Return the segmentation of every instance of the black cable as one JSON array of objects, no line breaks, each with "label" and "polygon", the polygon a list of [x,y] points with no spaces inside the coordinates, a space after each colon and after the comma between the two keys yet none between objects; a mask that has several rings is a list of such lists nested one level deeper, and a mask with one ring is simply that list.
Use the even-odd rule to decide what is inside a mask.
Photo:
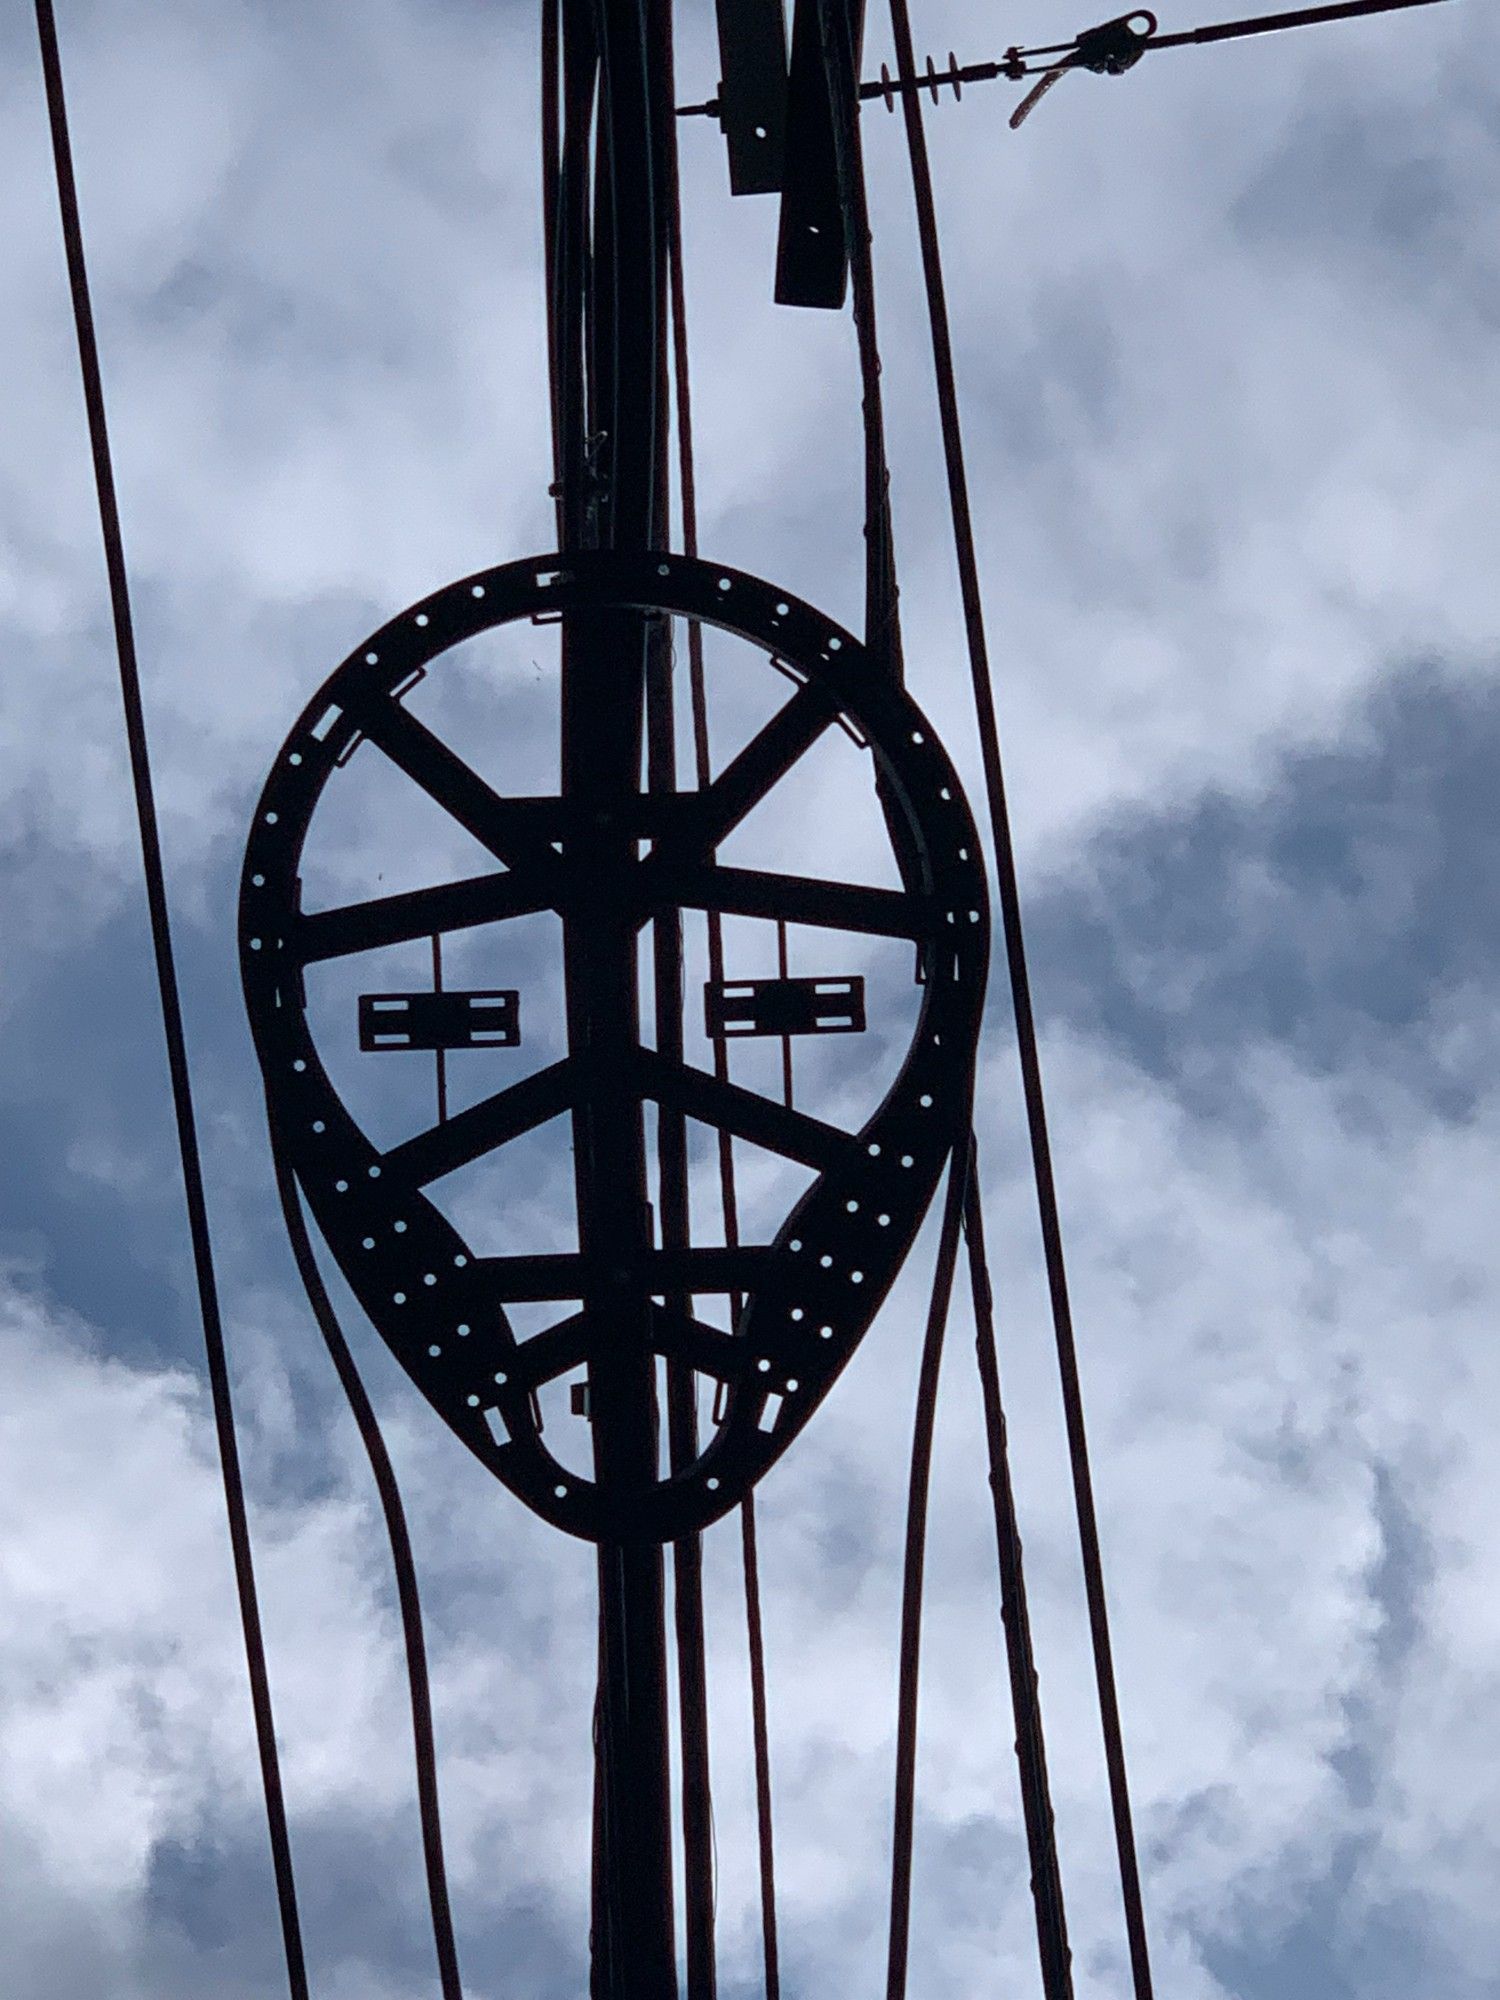
[{"label": "black cable", "polygon": [[104,548],[133,791],[184,1191],[250,1687],[289,1988],[294,2000],[307,2000],[308,1986],[249,1528],[172,937],[124,550],[109,440],[102,378],[89,289],[55,18],[51,0],[36,0],[37,22],[70,288]]},{"label": "black cable", "polygon": [[903,670],[888,463],[886,449],[870,220],[864,172],[857,96],[860,50],[855,41],[849,9],[830,0],[818,0],[818,15],[829,87],[836,165],[851,277],[852,306],[861,376],[865,464],[866,601],[865,606],[865,645],[874,661],[899,680]]},{"label": "black cable", "polygon": [[1016,1748],[1043,1988],[1047,2000],[1072,2000],[1071,1958],[1047,1767],[1044,1727],[1032,1641],[1021,1538],[1009,1468],[1007,1429],[1001,1392],[991,1284],[985,1245],[976,1141],[972,1158],[964,1222],[998,1559],[1001,1615],[1016,1728]]},{"label": "black cable", "polygon": [[921,1641],[928,1501],[940,1370],[971,1167],[971,1146],[966,1132],[951,1156],[918,1382],[911,1452],[902,1595],[886,2000],[904,2000],[907,1982],[914,1833]]},{"label": "black cable", "polygon": [[443,2000],[463,2000],[444,1855],[437,1764],[428,1667],[418,1580],[400,1489],[376,1415],[326,1289],[311,1245],[296,1179],[279,1139],[268,1101],[271,1142],[277,1187],[296,1266],[370,1463],[387,1529],[402,1627],[410,1702],[420,1819],[435,1948]]},{"label": "black cable", "polygon": [[[766,1670],[754,1497],[748,1492],[740,1507],[742,1556],[750,1678],[763,1957],[766,2000],[780,2000],[779,1955]],[[669,278],[683,552],[691,558],[698,555],[696,492],[680,194],[675,140],[672,145],[668,205]],[[696,783],[705,790],[712,779],[702,627],[698,620],[688,620],[689,681]],[[736,1248],[740,1239],[732,1137],[721,1127],[717,1135],[721,1203],[727,1247]],[[724,973],[722,922],[718,911],[706,912],[709,979],[722,984]],[[720,1082],[729,1081],[728,1049],[722,1040],[713,1041],[713,1071]],[[742,1301],[732,1302],[737,1325]]]},{"label": "black cable", "polygon": [[558,387],[560,376],[560,326],[558,254],[562,181],[559,0],[541,0],[541,142],[544,286],[548,359],[549,405],[552,464],[551,494],[554,498],[559,548],[564,538],[563,502],[562,425]]},{"label": "black cable", "polygon": [[1018,880],[1002,764],[963,449],[945,284],[921,102],[915,87],[915,62],[906,0],[890,0],[928,305],[945,460],[975,705],[996,864],[998,888],[1055,1341],[1058,1360],[1123,1903],[1136,2000],[1151,2000],[1152,1981],[1085,1422],[1021,913]]}]

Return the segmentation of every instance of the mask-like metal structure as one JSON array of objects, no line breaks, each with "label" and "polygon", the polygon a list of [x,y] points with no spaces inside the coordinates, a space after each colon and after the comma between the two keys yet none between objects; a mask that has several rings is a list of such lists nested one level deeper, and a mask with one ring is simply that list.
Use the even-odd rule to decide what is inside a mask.
[{"label": "mask-like metal structure", "polygon": [[[288,738],[262,794],[247,851],[241,898],[242,975],[276,1135],[322,1234],[365,1313],[436,1411],[515,1494],[555,1525],[590,1539],[677,1539],[735,1506],[801,1430],[854,1352],[909,1252],[957,1133],[965,1128],[988,953],[987,894],[975,826],[949,759],[910,696],[872,668],[858,642],[809,608],[750,576],[680,557],[590,553],[511,564],[459,582],[405,612],[360,646],[319,691]],[[303,977],[308,966],[411,940],[499,924],[545,910],[592,934],[611,916],[620,983],[631,984],[650,927],[702,910],[911,941],[922,987],[912,1044],[877,1111],[855,1132],[740,1086],[641,1042],[604,1060],[584,1046],[388,1149],[378,1148],[340,1101],[309,1019]],[[635,794],[622,871],[601,872],[587,845],[592,808],[563,796],[501,797],[401,699],[460,642],[515,620],[584,616],[602,609],[694,619],[732,631],[776,659],[795,691],[705,790]],[[607,1096],[610,1116],[642,1125],[651,1105],[738,1136],[817,1172],[770,1241],[725,1248],[644,1241],[497,1257],[478,1256],[425,1190],[561,1113],[580,1116]],[[309,913],[300,906],[302,849],[322,799],[361,742],[392,761],[496,857],[494,873]],[[587,1370],[587,1408],[622,1330],[646,1324],[652,1354],[712,1383],[715,1417],[694,1460],[640,1484],[601,1466],[587,1479],[554,1457],[540,1428],[537,1391],[561,1375]],[[840,724],[867,744],[902,887],[885,889],[721,865],[714,852],[830,729]],[[476,996],[365,995],[363,1042],[374,1058],[382,1035],[405,1047],[469,1047],[510,1034],[519,1010],[496,993]],[[747,996],[784,1032],[808,997],[789,979]],[[518,1339],[506,1307],[545,1300],[571,1302],[551,1327]],[[736,1301],[729,1332],[695,1315],[693,1302],[717,1294]],[[338,1031],[354,1042],[353,1009]]]}]

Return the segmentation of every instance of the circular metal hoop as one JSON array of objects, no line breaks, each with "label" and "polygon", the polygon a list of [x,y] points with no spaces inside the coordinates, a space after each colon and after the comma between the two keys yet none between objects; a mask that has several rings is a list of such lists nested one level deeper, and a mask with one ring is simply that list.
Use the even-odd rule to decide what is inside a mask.
[{"label": "circular metal hoop", "polygon": [[[988,957],[988,899],[975,824],[950,760],[911,697],[878,674],[853,636],[789,594],[741,572],[678,556],[593,552],[515,562],[456,582],[400,614],[348,657],[307,706],[279,753],[256,810],[241,881],[240,932],[243,984],[276,1144],[284,1150],[320,1229],[365,1312],[435,1409],[506,1485],[548,1521],[587,1539],[674,1539],[728,1512],[799,1433],[855,1349],[899,1272],[967,1117]],[[649,1252],[638,1269],[610,1272],[610,1282],[651,1305],[654,1350],[721,1383],[720,1414],[695,1463],[628,1502],[562,1464],[543,1442],[534,1400],[540,1384],[586,1365],[610,1332],[607,1313],[579,1313],[532,1339],[517,1339],[505,1305],[599,1292],[580,1255],[478,1257],[423,1191],[433,1180],[580,1102],[592,1086],[586,1058],[577,1052],[407,1142],[381,1152],[336,1095],[308,1024],[302,974],[307,964],[445,930],[570,905],[568,801],[502,798],[403,707],[402,698],[448,649],[505,623],[604,608],[683,616],[740,636],[770,653],[797,685],[786,705],[703,791],[643,795],[636,888],[641,925],[680,908],[764,915],[912,941],[922,969],[921,1007],[910,1050],[882,1104],[854,1134],[641,1048],[638,1096],[754,1140],[819,1171],[769,1245]],[[497,857],[493,876],[309,914],[300,909],[303,842],[325,786],[363,738],[378,746]],[[713,853],[735,825],[835,722],[869,749],[903,887],[885,890],[719,867]],[[694,1319],[692,1299],[718,1293],[743,1300],[731,1334]]]}]

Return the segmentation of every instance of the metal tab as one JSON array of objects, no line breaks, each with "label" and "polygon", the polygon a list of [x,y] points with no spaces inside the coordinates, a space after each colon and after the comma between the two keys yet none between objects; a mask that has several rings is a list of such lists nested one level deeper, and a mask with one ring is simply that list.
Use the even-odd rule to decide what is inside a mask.
[{"label": "metal tab", "polygon": [[864,1032],[866,1025],[864,979],[857,977],[834,979],[790,977],[743,981],[708,982],[705,986],[705,1032],[713,1040]]},{"label": "metal tab", "polygon": [[444,991],[362,994],[359,999],[359,1041],[362,1052],[449,1051],[520,1045],[519,994],[516,990]]}]

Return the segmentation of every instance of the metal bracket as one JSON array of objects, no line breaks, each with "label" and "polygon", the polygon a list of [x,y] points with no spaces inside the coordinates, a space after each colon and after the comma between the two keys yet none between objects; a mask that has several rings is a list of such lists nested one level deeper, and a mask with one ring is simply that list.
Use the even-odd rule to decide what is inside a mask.
[{"label": "metal bracket", "polygon": [[705,986],[705,1033],[712,1039],[722,1041],[752,1037],[776,1037],[863,1032],[866,1028],[864,979],[858,976],[838,979],[803,977],[770,978],[757,980],[708,982]]},{"label": "metal bracket", "polygon": [[499,1047],[512,1048],[520,1045],[519,992],[512,990],[452,990],[362,994],[358,1001],[359,1045],[363,1052],[414,1051],[452,1051]]}]

